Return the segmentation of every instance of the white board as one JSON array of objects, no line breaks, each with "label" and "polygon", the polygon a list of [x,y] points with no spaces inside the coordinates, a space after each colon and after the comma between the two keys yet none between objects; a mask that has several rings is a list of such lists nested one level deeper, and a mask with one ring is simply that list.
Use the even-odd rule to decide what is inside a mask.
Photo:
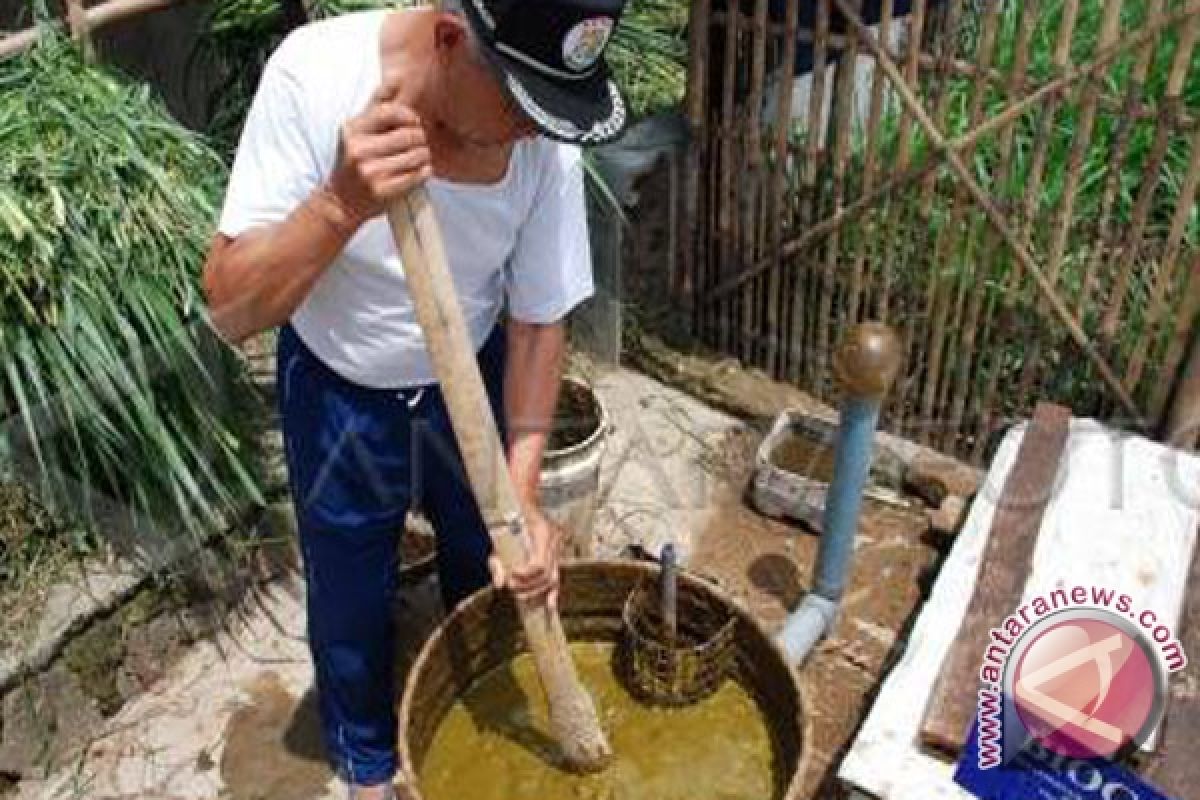
[{"label": "white board", "polygon": [[[1200,515],[1200,459],[1148,440],[1109,429],[1092,420],[1072,420],[1059,475],[1040,528],[1025,598],[1080,584],[1102,586],[1129,593],[1138,607],[1153,609],[1168,625],[1177,629]],[[1013,464],[1024,429],[1022,425],[1006,434],[982,487],[909,637],[902,660],[893,668],[838,772],[843,784],[883,800],[968,800],[973,796],[952,782],[953,765],[922,750],[917,737],[932,688],[969,604],[998,498]]]}]

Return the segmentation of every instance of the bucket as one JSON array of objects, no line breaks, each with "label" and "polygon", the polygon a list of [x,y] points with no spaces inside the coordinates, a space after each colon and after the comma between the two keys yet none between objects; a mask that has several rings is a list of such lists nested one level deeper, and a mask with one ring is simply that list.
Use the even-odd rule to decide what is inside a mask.
[{"label": "bucket", "polygon": [[[758,448],[749,492],[751,504],[764,516],[801,522],[816,532],[822,531],[827,494],[831,483],[838,428],[837,423],[812,416],[801,409],[788,409],[778,415],[772,428]],[[902,460],[887,446],[875,443],[865,497],[905,508],[908,504],[888,487],[897,485],[904,468]]]},{"label": "bucket", "polygon": [[[405,682],[399,713],[401,772],[397,778],[405,783],[412,800],[423,800],[417,778],[435,734],[457,698],[484,675],[515,657],[523,648],[521,628],[510,593],[487,588],[462,602],[426,640]],[[729,674],[754,700],[770,734],[775,775],[772,796],[761,800],[799,800],[803,778],[804,721],[801,694],[795,675],[772,638],[748,612],[738,607],[723,591],[696,576],[681,574],[677,577],[680,607],[717,606],[734,621],[732,666]],[[560,612],[567,640],[616,644],[623,635],[623,613],[627,598],[640,587],[658,580],[658,566],[639,562],[615,561],[579,561],[563,564]]]},{"label": "bucket", "polygon": [[551,437],[543,457],[539,483],[539,497],[545,514],[564,529],[567,538],[564,547],[564,557],[589,560],[595,556],[593,522],[599,485],[600,467],[609,428],[609,420],[606,410],[591,387],[582,381],[568,377],[563,379]]},{"label": "bucket", "polygon": [[[751,488],[751,500],[756,509],[766,516],[804,522],[814,529],[820,530],[829,484],[832,476],[828,474],[837,435],[836,423],[812,417],[802,411],[789,409],[778,415],[770,431],[757,450]],[[806,444],[809,455],[799,458],[800,463],[780,465],[776,459],[784,447],[793,442]]]}]

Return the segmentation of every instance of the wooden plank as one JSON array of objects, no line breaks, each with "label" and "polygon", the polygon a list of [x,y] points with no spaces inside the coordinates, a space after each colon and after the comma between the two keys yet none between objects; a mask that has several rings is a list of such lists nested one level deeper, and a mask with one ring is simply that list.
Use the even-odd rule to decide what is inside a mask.
[{"label": "wooden plank", "polygon": [[921,727],[921,740],[942,751],[957,755],[964,743],[976,709],[979,660],[987,645],[989,629],[1020,604],[1044,513],[1049,501],[1069,429],[1070,409],[1039,402],[1031,424],[1022,441],[1015,465],[1006,481],[992,525],[974,592],[954,645],[944,661]]},{"label": "wooden plank", "polygon": [[1163,757],[1147,771],[1147,777],[1170,796],[1183,798],[1193,796],[1200,785],[1200,760],[1195,757],[1197,745],[1200,740],[1200,545],[1194,551],[1188,582],[1188,589],[1177,635],[1189,659],[1189,665],[1182,671],[1174,675],[1170,687],[1167,715],[1161,752]]},{"label": "wooden plank", "polygon": [[[1145,438],[1108,428],[1091,419],[1073,419],[1058,483],[1043,520],[1022,604],[1062,586],[1102,585],[1130,594],[1141,607],[1155,609],[1163,621],[1177,631],[1200,518],[1194,487],[1200,486],[1200,457],[1173,450]],[[1025,426],[1016,426],[1006,434],[990,466],[987,477],[913,627],[898,663],[886,678],[838,772],[839,782],[880,800],[973,800],[973,796],[953,782],[954,763],[922,749],[918,740],[921,719],[939,669],[954,640],[971,598],[1001,490],[1016,458]]]}]

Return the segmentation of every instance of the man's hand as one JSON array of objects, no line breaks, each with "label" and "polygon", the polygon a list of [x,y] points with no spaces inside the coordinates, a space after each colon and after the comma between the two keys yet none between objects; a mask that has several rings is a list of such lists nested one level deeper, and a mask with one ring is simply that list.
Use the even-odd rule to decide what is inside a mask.
[{"label": "man's hand", "polygon": [[337,163],[331,175],[327,189],[349,217],[359,224],[384,212],[388,204],[432,176],[432,162],[421,121],[417,114],[399,100],[396,83],[385,83],[373,95],[365,110],[345,123],[341,129]]},{"label": "man's hand", "polygon": [[559,582],[559,563],[563,540],[563,530],[539,509],[529,506],[523,512],[531,548],[529,557],[525,564],[508,575],[499,558],[494,555],[488,560],[494,586],[498,588],[510,588],[521,600],[534,601],[544,596],[550,609],[557,609]]}]

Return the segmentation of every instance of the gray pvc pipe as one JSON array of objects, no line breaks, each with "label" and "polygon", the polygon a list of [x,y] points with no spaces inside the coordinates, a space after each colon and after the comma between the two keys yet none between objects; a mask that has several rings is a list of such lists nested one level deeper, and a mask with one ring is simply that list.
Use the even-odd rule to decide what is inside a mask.
[{"label": "gray pvc pipe", "polygon": [[819,541],[814,588],[786,621],[777,640],[792,664],[802,663],[816,644],[834,625],[852,561],[863,495],[872,459],[874,438],[880,411],[880,397],[850,396],[842,406],[835,448],[835,463],[832,481],[828,490],[821,537]]}]

